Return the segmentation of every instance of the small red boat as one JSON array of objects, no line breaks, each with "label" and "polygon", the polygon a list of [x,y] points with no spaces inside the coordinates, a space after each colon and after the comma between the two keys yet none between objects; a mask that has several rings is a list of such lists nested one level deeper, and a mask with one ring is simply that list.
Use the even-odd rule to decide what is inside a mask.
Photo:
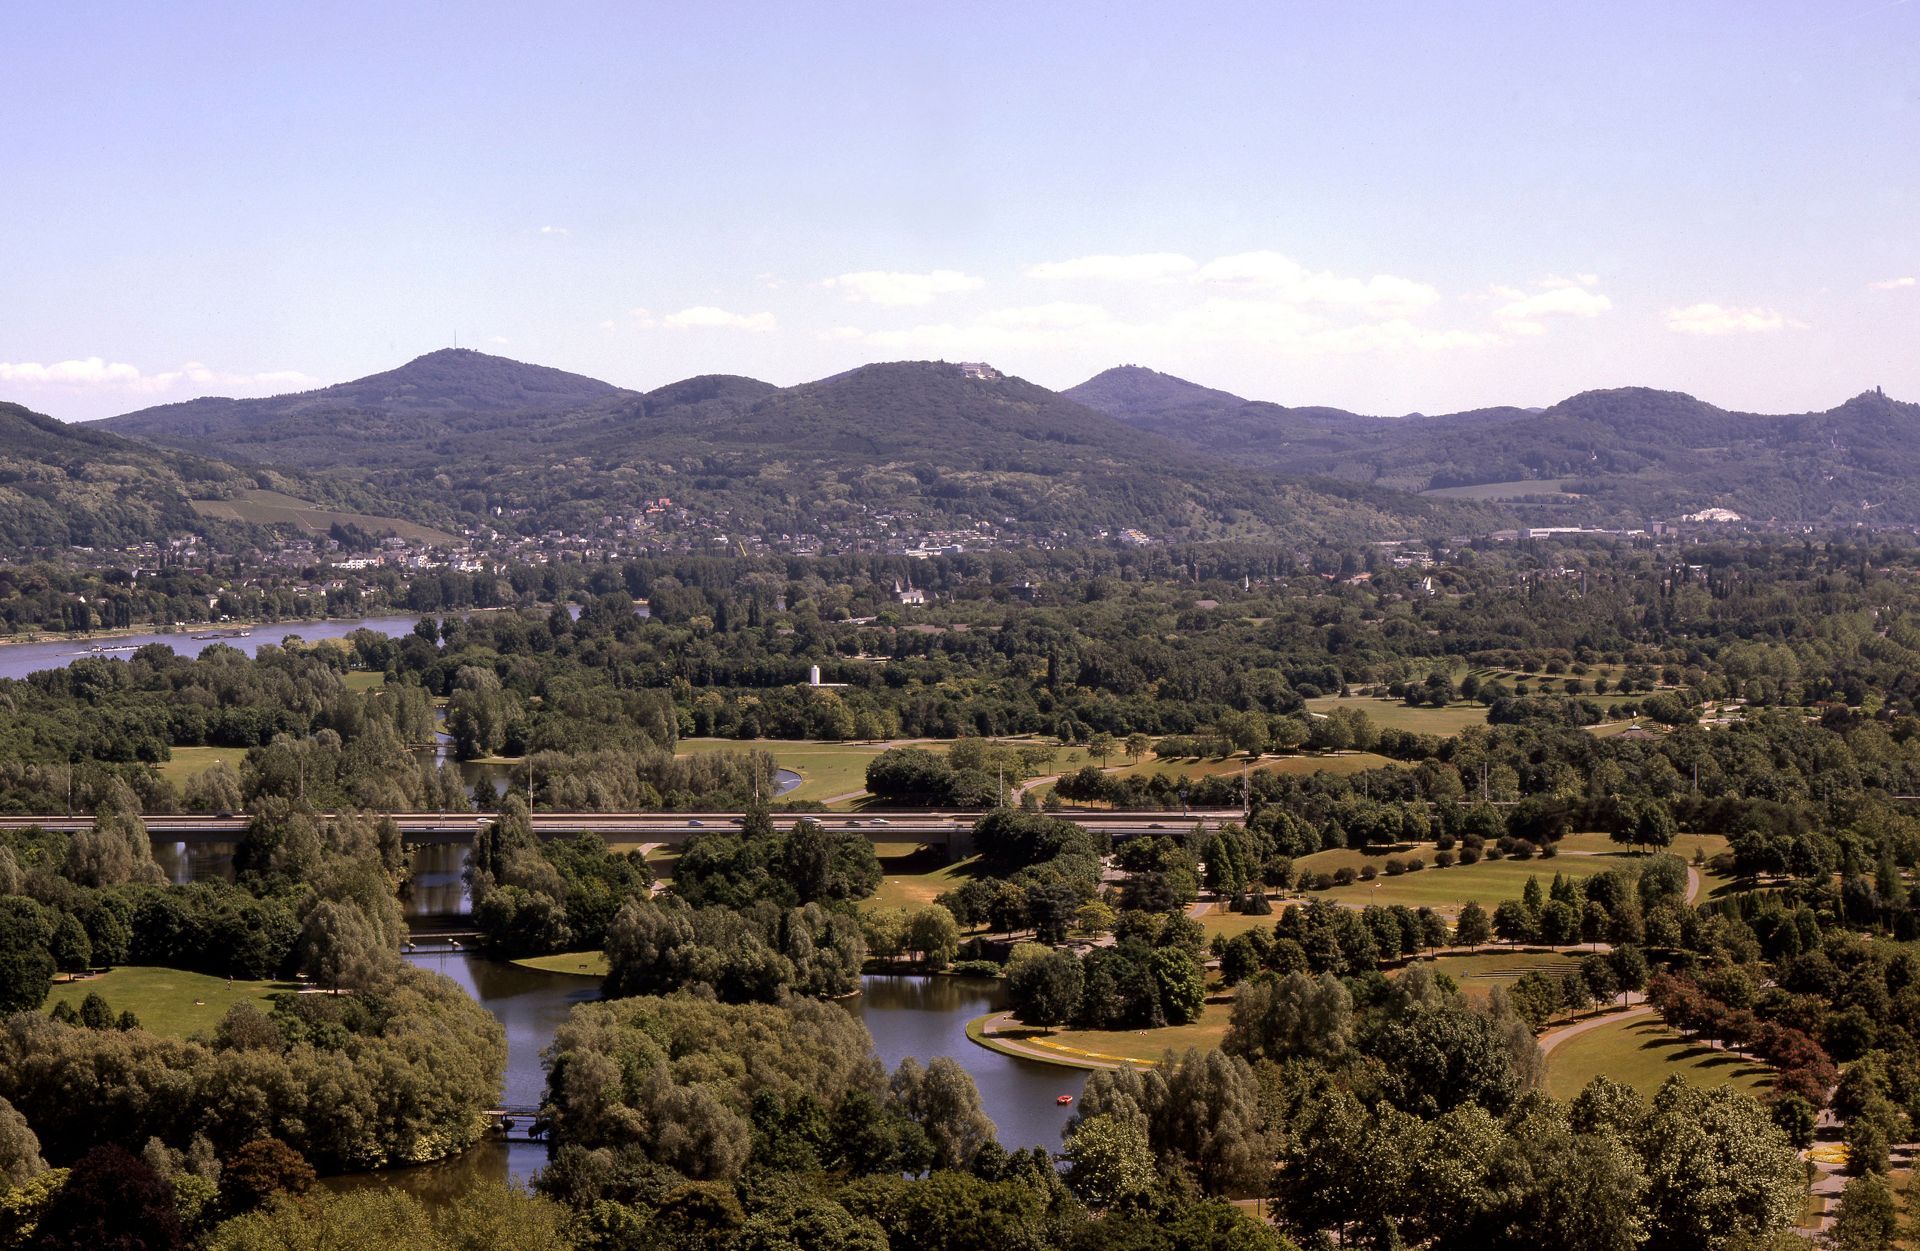
[{"label": "small red boat", "polygon": [[1070,1105],[1073,1101],[1073,1095],[1061,1095],[1057,1097],[1056,1102],[1059,1105]]}]

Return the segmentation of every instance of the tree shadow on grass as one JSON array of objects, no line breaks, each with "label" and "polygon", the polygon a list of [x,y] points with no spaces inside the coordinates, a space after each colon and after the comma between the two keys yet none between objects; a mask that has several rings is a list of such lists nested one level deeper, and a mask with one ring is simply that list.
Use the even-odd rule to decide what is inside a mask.
[{"label": "tree shadow on grass", "polygon": [[1752,1078],[1770,1080],[1774,1075],[1772,1070],[1739,1053],[1710,1046],[1704,1043],[1675,1037],[1660,1024],[1641,1022],[1632,1027],[1628,1032],[1643,1039],[1639,1049],[1645,1052],[1658,1052],[1663,1063],[1687,1066],[1703,1070],[1726,1070],[1721,1075],[1730,1078]]}]

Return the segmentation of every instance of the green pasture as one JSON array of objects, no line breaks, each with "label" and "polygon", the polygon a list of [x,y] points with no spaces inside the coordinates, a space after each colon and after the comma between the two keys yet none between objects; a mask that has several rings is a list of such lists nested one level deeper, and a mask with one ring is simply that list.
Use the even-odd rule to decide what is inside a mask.
[{"label": "green pasture", "polygon": [[1576,499],[1581,497],[1566,490],[1566,482],[1561,480],[1517,480],[1513,481],[1428,489],[1419,493],[1432,498],[1484,501],[1512,500],[1533,497],[1552,497]]},{"label": "green pasture", "polygon": [[402,519],[327,509],[296,497],[270,490],[250,489],[239,492],[231,499],[189,501],[194,510],[203,517],[261,525],[291,525],[309,534],[324,535],[336,524],[356,525],[376,536],[389,531],[409,541],[445,546],[455,545],[460,541],[449,533]]}]

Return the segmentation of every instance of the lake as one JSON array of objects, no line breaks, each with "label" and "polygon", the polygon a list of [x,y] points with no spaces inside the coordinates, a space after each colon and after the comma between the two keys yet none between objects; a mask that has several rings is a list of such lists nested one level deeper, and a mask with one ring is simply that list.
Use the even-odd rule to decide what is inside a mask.
[{"label": "lake", "polygon": [[[1003,984],[989,979],[876,975],[863,978],[863,994],[838,1002],[865,1022],[874,1039],[876,1053],[889,1070],[910,1054],[924,1064],[940,1054],[954,1058],[973,1078],[1002,1145],[1011,1149],[1038,1146],[1057,1151],[1071,1108],[1057,1105],[1059,1094],[1081,1095],[1086,1073],[991,1052],[966,1040],[966,1022],[1003,1006]],[[545,1082],[539,1054],[575,1005],[598,998],[599,979],[544,973],[459,952],[409,954],[410,963],[449,975],[500,1020],[507,1034],[508,1055],[502,1103],[509,1106],[540,1103]],[[524,1182],[547,1161],[544,1144],[488,1141],[453,1159],[434,1164],[330,1179],[327,1185],[342,1189],[394,1184],[430,1204],[453,1201],[478,1178]]]}]

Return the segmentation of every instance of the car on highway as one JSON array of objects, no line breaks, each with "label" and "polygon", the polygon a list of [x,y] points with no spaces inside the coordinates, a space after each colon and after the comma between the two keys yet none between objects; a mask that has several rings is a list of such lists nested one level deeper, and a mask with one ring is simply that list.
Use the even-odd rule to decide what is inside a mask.
[{"label": "car on highway", "polygon": [[690,819],[685,823],[691,827],[703,827],[705,823],[698,819]]},{"label": "car on highway", "polygon": [[870,824],[878,826],[884,826],[892,824],[888,818],[881,817],[871,819]]}]

